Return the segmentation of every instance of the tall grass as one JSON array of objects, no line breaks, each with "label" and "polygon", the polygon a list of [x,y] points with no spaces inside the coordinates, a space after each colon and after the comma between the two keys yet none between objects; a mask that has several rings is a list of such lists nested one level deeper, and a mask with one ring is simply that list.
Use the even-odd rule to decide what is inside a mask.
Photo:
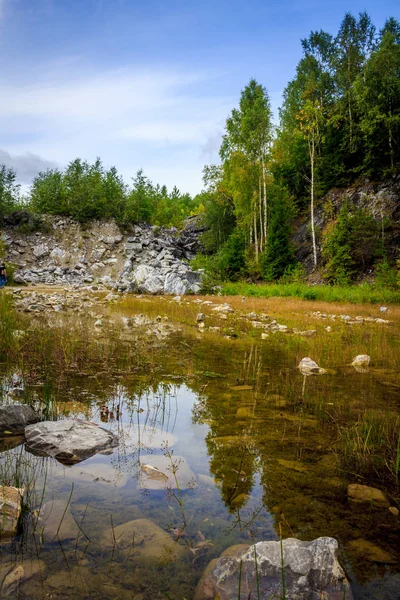
[{"label": "tall grass", "polygon": [[343,428],[341,432],[341,458],[344,469],[350,472],[354,472],[369,479],[372,474],[383,480],[398,484],[400,473],[400,417],[391,415],[383,411],[366,411],[360,420],[353,425]]},{"label": "tall grass", "polygon": [[238,295],[264,298],[279,297],[292,297],[307,300],[311,300],[331,302],[370,303],[377,304],[381,303],[392,304],[400,303],[400,290],[386,289],[367,284],[348,286],[340,286],[318,285],[312,286],[302,283],[296,283],[282,284],[278,283],[270,284],[251,284],[240,282],[235,283],[227,283],[223,285],[222,293],[225,295]]}]

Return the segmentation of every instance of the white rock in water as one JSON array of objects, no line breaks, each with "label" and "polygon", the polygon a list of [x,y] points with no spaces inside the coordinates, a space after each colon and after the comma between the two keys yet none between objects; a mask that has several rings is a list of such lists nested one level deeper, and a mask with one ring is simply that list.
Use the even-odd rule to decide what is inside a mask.
[{"label": "white rock in water", "polygon": [[238,580],[241,575],[241,598],[254,597],[253,593],[255,589],[259,590],[259,597],[264,599],[282,597],[282,576],[286,581],[286,598],[309,600],[316,598],[330,600],[349,599],[353,598],[349,582],[337,558],[338,544],[334,538],[321,537],[312,541],[302,541],[292,538],[285,539],[282,543],[278,541],[262,541],[250,547],[240,544],[231,547],[209,565],[199,583],[194,596],[194,600],[212,600],[217,597],[221,600],[230,600],[237,597]]},{"label": "white rock in water", "polygon": [[300,362],[298,366],[299,369],[303,375],[319,374],[323,374],[326,373],[326,370],[322,368],[314,361],[310,358],[308,357],[304,357]]},{"label": "white rock in water", "polygon": [[357,367],[368,367],[370,363],[370,359],[371,360],[369,355],[357,355],[353,360],[351,364],[352,366]]}]

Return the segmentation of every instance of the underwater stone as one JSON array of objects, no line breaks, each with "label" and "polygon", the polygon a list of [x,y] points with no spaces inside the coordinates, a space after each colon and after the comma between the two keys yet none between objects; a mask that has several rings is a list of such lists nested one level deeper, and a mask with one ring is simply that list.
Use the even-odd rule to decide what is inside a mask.
[{"label": "underwater stone", "polygon": [[79,528],[71,513],[70,506],[66,500],[54,500],[46,503],[41,507],[38,518],[38,529],[42,538],[46,541],[77,539],[80,532]]},{"label": "underwater stone", "polygon": [[[213,600],[217,597],[221,600],[230,600],[238,598],[239,571],[241,575],[240,599],[245,600],[257,591],[256,577],[258,577],[260,598],[282,597],[282,564],[281,545],[279,541],[268,542],[259,542],[247,549],[239,549],[230,556],[225,553],[215,561],[211,570],[207,569],[196,589],[194,600]],[[322,537],[310,542],[300,541],[293,538],[282,541],[284,572],[286,587],[286,600],[313,600],[318,597],[327,600],[352,600],[353,597],[349,583],[337,559],[338,544],[334,538]]]},{"label": "underwater stone", "polygon": [[371,506],[382,507],[389,507],[389,503],[382,491],[376,488],[370,487],[365,485],[357,484],[350,484],[347,489],[348,498],[353,502],[360,503],[367,503]]}]

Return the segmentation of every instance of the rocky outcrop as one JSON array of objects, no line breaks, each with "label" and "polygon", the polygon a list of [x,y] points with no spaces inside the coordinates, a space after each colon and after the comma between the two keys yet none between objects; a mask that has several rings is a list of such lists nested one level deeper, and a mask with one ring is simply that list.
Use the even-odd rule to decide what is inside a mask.
[{"label": "rocky outcrop", "polygon": [[[389,254],[393,258],[397,258],[397,252],[400,245],[400,174],[384,181],[378,182],[372,182],[366,179],[362,183],[345,188],[333,188],[322,198],[317,201],[315,212],[315,228],[319,233],[325,228],[329,221],[336,218],[344,202],[348,202],[350,210],[365,209],[380,225],[383,217],[391,223],[386,232]],[[313,270],[312,244],[311,237],[310,220],[298,222],[293,237],[297,258],[303,265],[308,273]],[[320,244],[318,244],[319,264],[321,263]]]},{"label": "rocky outcrop", "polygon": [[36,424],[30,425],[25,428],[26,448],[29,452],[41,456],[50,456],[65,464],[71,464],[80,462],[99,452],[108,452],[118,445],[118,439],[113,433],[87,421],[65,419],[60,421],[47,421]]},{"label": "rocky outcrop", "polygon": [[202,228],[197,218],[190,218],[181,233],[175,228],[159,228],[145,224],[130,226],[128,230],[123,230],[113,221],[94,221],[85,227],[71,219],[51,216],[42,216],[41,230],[29,233],[10,215],[9,223],[2,229],[1,239],[7,250],[7,261],[15,266],[14,280],[18,283],[56,285],[84,285],[95,284],[127,292],[180,295],[200,291],[201,273],[193,270],[188,263],[199,248],[199,238]]},{"label": "rocky outcrop", "polygon": [[10,433],[16,434],[24,432],[26,426],[38,422],[39,418],[33,409],[29,405],[14,404],[12,405],[8,405],[0,406],[0,436],[5,434],[7,435]]},{"label": "rocky outcrop", "polygon": [[212,561],[199,583],[193,600],[213,600],[217,597],[221,600],[229,600],[238,599],[240,590],[240,599],[257,598],[282,598],[282,580],[285,580],[285,599],[290,600],[314,600],[318,598],[329,600],[353,599],[349,583],[337,559],[337,542],[334,538],[322,537],[310,542],[306,542],[291,538],[284,540],[281,545],[279,541],[261,542],[247,548],[239,545],[227,551],[218,559]]}]

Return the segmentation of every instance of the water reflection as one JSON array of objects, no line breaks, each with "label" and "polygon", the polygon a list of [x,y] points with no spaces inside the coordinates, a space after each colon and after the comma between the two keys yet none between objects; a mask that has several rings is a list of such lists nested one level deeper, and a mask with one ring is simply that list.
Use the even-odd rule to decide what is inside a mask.
[{"label": "water reflection", "polygon": [[[38,598],[54,594],[67,598],[135,598],[190,598],[201,573],[210,560],[234,543],[277,539],[280,533],[309,540],[325,534],[339,539],[343,559],[353,575],[357,598],[366,598],[379,577],[381,598],[394,598],[398,579],[391,576],[399,559],[398,524],[390,513],[348,504],[346,493],[347,480],[339,470],[335,450],[338,420],[348,418],[361,397],[364,404],[384,402],[372,370],[367,373],[329,373],[321,377],[307,377],[306,389],[294,360],[289,362],[281,346],[266,351],[253,342],[228,354],[217,347],[211,357],[202,349],[196,376],[188,377],[185,384],[173,382],[173,378],[134,376],[128,378],[71,380],[68,392],[49,383],[35,387],[25,384],[22,374],[10,375],[2,385],[4,402],[15,401],[10,393],[13,386],[24,391],[23,399],[28,400],[49,419],[77,417],[95,422],[119,435],[120,445],[109,455],[96,455],[78,465],[66,467],[51,459],[26,454],[21,439],[12,436],[1,439],[0,467],[3,484],[25,487],[25,513],[17,538],[0,544],[1,573],[9,573],[11,566],[24,568],[19,587],[11,583],[1,594],[12,595],[18,587],[21,598]],[[387,561],[366,560],[355,541],[365,539],[388,553]],[[168,477],[168,485],[147,485],[143,464],[152,467]],[[158,474],[152,482],[166,483]]]}]

